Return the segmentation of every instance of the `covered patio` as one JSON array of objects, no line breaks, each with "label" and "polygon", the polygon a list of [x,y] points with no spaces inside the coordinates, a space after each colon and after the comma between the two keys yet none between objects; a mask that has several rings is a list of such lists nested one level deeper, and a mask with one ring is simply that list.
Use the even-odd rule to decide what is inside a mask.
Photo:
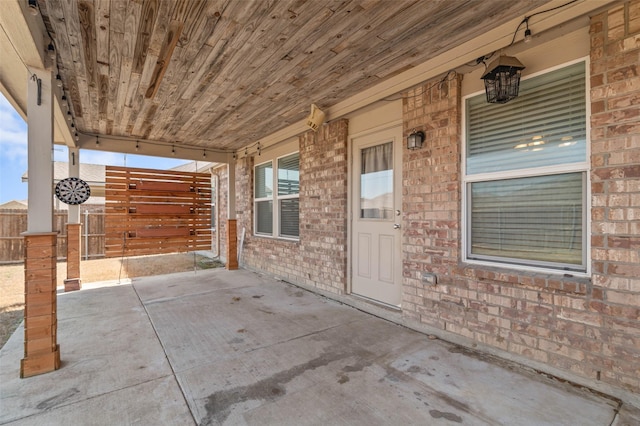
[{"label": "covered patio", "polygon": [[[301,424],[459,423],[478,424],[639,424],[627,404],[640,404],[640,339],[639,194],[638,59],[640,55],[640,0],[314,1],[7,0],[0,11],[0,90],[28,123],[29,213],[25,244],[25,324],[2,350],[2,423]],[[51,150],[55,143],[69,147],[69,176],[77,177],[84,150],[182,158],[217,163],[208,171],[216,184],[217,238],[228,270],[140,279],[128,285],[89,286],[73,294],[58,295]],[[484,72],[504,55],[522,61],[523,94],[508,105],[486,102]],[[514,184],[515,199],[528,203],[508,224],[482,216],[482,190],[495,184],[501,205],[512,204],[499,188]],[[472,136],[486,121],[521,129],[495,146]],[[71,245],[66,281],[72,289],[81,288],[80,251]],[[576,111],[547,126],[546,115],[556,118],[541,94],[559,102],[558,111]],[[593,391],[589,393],[507,364],[508,360]],[[387,177],[380,193],[366,193],[367,181],[375,172]],[[69,235],[80,235],[79,207],[69,208]],[[540,214],[530,216],[529,186],[544,200]],[[363,199],[386,200],[377,217],[368,217]],[[375,168],[361,167],[364,153],[385,149]],[[536,229],[557,219],[568,238]],[[470,116],[500,107],[502,112],[471,126]],[[514,229],[514,249],[491,237]],[[478,155],[486,168],[472,170]],[[545,157],[531,160],[530,153],[543,151]],[[565,209],[549,209],[559,198]],[[535,230],[522,238],[521,228]]]},{"label": "covered patio", "polygon": [[15,369],[22,354],[22,328],[17,331],[0,353],[0,423],[12,425],[65,424],[370,424],[561,425],[621,425],[630,419],[617,401],[608,398],[422,334],[287,283],[245,270],[231,272],[220,269],[141,278],[128,282],[86,284],[82,290],[58,297],[59,341],[66,351],[61,370],[22,381]]}]

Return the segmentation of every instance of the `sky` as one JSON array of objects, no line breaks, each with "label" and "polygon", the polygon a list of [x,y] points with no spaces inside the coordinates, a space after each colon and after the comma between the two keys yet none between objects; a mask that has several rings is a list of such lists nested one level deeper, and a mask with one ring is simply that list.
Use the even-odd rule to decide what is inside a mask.
[{"label": "sky", "polygon": [[[21,182],[21,177],[27,170],[27,126],[23,119],[13,108],[0,92],[0,204],[13,200],[27,200],[27,183]],[[171,158],[163,158],[87,150],[81,150],[80,157],[82,163],[161,169],[168,169],[188,162],[189,161]],[[67,162],[68,158],[67,147],[60,145],[54,145],[53,160]]]}]

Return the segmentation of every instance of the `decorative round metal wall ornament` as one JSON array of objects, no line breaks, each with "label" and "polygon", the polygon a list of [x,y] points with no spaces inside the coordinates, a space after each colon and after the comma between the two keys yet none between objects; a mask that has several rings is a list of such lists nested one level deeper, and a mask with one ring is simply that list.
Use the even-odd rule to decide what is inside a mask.
[{"label": "decorative round metal wall ornament", "polygon": [[75,205],[81,204],[88,200],[91,193],[89,184],[82,180],[76,177],[70,177],[62,180],[57,183],[55,189],[55,194],[58,199],[66,204]]}]

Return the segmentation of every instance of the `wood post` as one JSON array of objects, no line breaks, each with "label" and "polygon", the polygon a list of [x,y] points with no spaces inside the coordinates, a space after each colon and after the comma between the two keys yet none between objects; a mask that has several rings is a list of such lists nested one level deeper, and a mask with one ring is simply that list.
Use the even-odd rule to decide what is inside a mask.
[{"label": "wood post", "polygon": [[227,262],[226,269],[231,270],[237,270],[238,268],[237,238],[237,219],[228,219],[227,224],[227,239],[226,244],[227,252],[226,257]]},{"label": "wood post", "polygon": [[65,292],[79,290],[81,289],[80,267],[81,257],[81,223],[67,223],[67,277],[64,281]]},{"label": "wood post", "polygon": [[25,243],[25,299],[24,322],[24,359],[21,360],[20,377],[24,378],[56,370],[60,367],[60,353],[57,341],[57,300],[56,289],[57,233],[53,232],[41,233],[24,233]]}]

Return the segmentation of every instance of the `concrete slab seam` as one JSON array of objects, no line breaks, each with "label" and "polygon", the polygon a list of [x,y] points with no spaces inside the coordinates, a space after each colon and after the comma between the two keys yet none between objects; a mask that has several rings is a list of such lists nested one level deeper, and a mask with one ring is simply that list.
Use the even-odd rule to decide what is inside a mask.
[{"label": "concrete slab seam", "polygon": [[182,295],[162,298],[150,300],[146,302],[141,302],[145,305],[152,305],[165,302],[186,299],[206,295],[220,291],[240,289],[253,287],[255,286],[244,286],[240,287],[217,288],[212,290],[195,293],[193,293]]},{"label": "concrete slab seam", "polygon": [[165,347],[152,320],[150,315],[145,304],[142,300],[136,288],[135,284],[132,283],[132,287],[135,293],[138,300],[143,308],[148,320],[151,325],[155,335],[163,351],[164,356],[170,369],[172,373],[172,377],[179,389],[185,403],[188,408],[190,414],[194,424],[198,424],[194,413],[186,397],[185,392],[179,380],[177,379],[175,370],[169,358]]}]

